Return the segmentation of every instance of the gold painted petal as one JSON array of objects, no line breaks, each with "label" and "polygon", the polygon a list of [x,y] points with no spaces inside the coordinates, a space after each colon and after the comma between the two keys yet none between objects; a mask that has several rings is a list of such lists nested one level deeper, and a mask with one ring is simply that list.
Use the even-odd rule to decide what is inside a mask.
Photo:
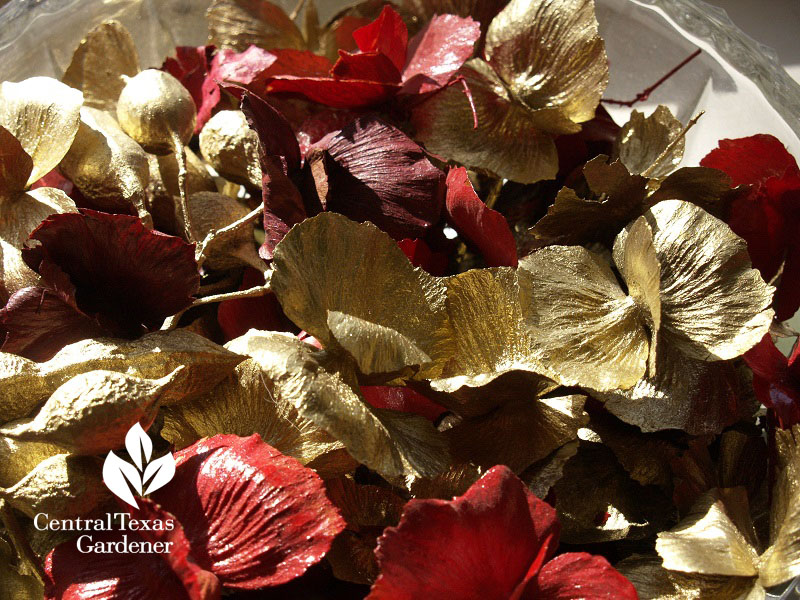
[{"label": "gold painted petal", "polygon": [[77,212],[77,208],[72,200],[60,189],[52,188],[38,188],[28,192],[0,200],[0,305],[5,304],[11,294],[20,289],[38,284],[39,276],[24,263],[21,254],[21,249],[32,231],[45,219],[51,215],[70,212]]},{"label": "gold painted petal", "polygon": [[0,598],[7,600],[40,600],[44,595],[44,590],[42,585],[34,576],[20,574],[11,564],[12,550],[10,545],[4,539],[0,539]]},{"label": "gold painted petal", "polygon": [[649,375],[641,380],[631,389],[597,393],[597,397],[605,402],[606,409],[625,422],[634,425],[647,432],[669,429],[680,429],[692,435],[715,434],[738,420],[752,416],[757,408],[751,384],[747,380],[747,369],[736,365],[729,361],[708,362],[688,357],[672,346],[664,339],[663,328],[657,344],[655,376]]},{"label": "gold painted petal", "polygon": [[701,575],[694,573],[683,573],[664,569],[660,558],[656,556],[634,555],[616,564],[615,568],[634,584],[641,600],[765,600],[764,589],[751,578]]},{"label": "gold painted petal", "polygon": [[218,112],[207,121],[199,135],[199,148],[203,157],[222,177],[255,190],[260,189],[262,184],[262,173],[259,160],[258,147],[258,135],[248,124],[244,114],[241,110],[223,110]]},{"label": "gold painted petal", "polygon": [[115,114],[117,101],[126,83],[122,76],[132,77],[139,73],[140,68],[136,46],[128,30],[120,23],[114,20],[109,20],[93,28],[82,41],[74,52],[71,62],[62,78],[63,83],[83,91],[85,106],[98,109]]},{"label": "gold painted petal", "polygon": [[650,373],[655,373],[657,340],[661,317],[660,283],[661,267],[653,243],[653,233],[645,218],[641,216],[624,229],[616,238],[613,249],[613,258],[628,287],[628,292],[639,307],[649,330],[651,343],[649,351],[648,368]]},{"label": "gold painted petal", "polygon": [[524,324],[528,328],[539,360],[547,367],[544,374],[564,385],[579,385],[598,390],[632,387],[645,373],[649,343],[642,316],[633,299],[622,291],[610,267],[598,257],[582,247],[570,246],[551,246],[537,251],[520,261],[518,272]]},{"label": "gold painted petal", "polygon": [[446,469],[449,459],[444,438],[436,431],[428,420],[412,414],[372,408],[360,397],[352,368],[349,363],[334,363],[331,356],[314,348],[291,335],[275,332],[251,332],[231,342],[229,346],[254,358],[274,386],[273,392],[293,404],[301,416],[312,421],[344,444],[354,458],[393,482],[401,482],[407,476],[434,476]]},{"label": "gold painted petal", "polygon": [[646,118],[643,113],[633,109],[628,122],[619,130],[613,152],[632,174],[640,174],[646,171],[649,177],[654,178],[665,177],[677,168],[683,157],[685,142],[682,137],[665,155],[666,148],[681,134],[683,127],[680,121],[674,117],[668,107],[660,105]]},{"label": "gold painted petal", "polygon": [[[566,119],[574,123],[581,123],[592,119],[608,82],[608,64],[603,40],[599,38],[593,0],[512,0],[492,21],[487,31],[485,53],[487,60],[516,97],[532,109],[555,109],[559,120]],[[557,128],[554,133],[569,133]]]},{"label": "gold painted petal", "polygon": [[33,161],[23,148],[18,140],[4,127],[0,126],[0,203],[6,198],[13,197],[24,190],[33,168]]},{"label": "gold painted petal", "polygon": [[484,474],[484,470],[477,466],[470,463],[452,464],[446,471],[439,475],[431,478],[419,477],[408,478],[407,487],[413,498],[437,498],[450,500],[454,497],[461,495]]},{"label": "gold painted petal", "polygon": [[419,269],[415,269],[392,239],[370,223],[359,224],[335,213],[323,213],[293,227],[275,249],[271,285],[287,316],[297,325],[315,337],[325,346],[329,346],[335,339],[328,326],[328,311],[337,311],[395,331],[412,341],[437,364],[449,356],[448,347],[441,347],[442,332],[447,326],[443,306],[445,291],[443,282]]},{"label": "gold painted petal", "polygon": [[147,429],[156,417],[161,396],[173,378],[173,374],[157,380],[141,378],[126,374],[109,371],[97,370],[75,376],[57,389],[53,393],[33,418],[11,422],[0,428],[0,435],[18,440],[40,442],[57,445],[74,454],[90,455],[103,453],[123,446],[127,431],[138,422]]},{"label": "gold painted petal", "polygon": [[[200,439],[218,434],[230,434],[246,437],[258,432],[263,441],[285,454],[295,458],[305,465],[326,454],[341,449],[343,445],[313,423],[299,415],[296,408],[276,389],[276,385],[253,359],[248,359],[237,366],[235,372],[207,394],[196,400],[162,408],[164,423],[160,434],[179,450]],[[238,341],[233,341],[233,347],[242,346]]]},{"label": "gold painted petal", "polygon": [[57,454],[63,453],[63,448],[50,444],[15,440],[0,436],[0,487],[11,487],[31,472],[41,462]]},{"label": "gold painted petal", "polygon": [[654,233],[654,244],[661,266],[662,314],[661,323],[666,343],[672,344],[688,356],[701,360],[715,360],[735,358],[751,348],[768,332],[774,314],[770,307],[774,288],[766,284],[757,270],[752,269],[745,242],[731,231],[728,225],[691,203],[674,200],[660,202],[651,208],[645,215]]},{"label": "gold painted petal", "polygon": [[136,208],[140,217],[147,219],[146,200],[146,190],[150,175],[147,155],[141,147],[123,132],[113,117],[98,109],[83,107],[80,112],[81,122],[75,139],[69,151],[60,163],[61,170],[98,208],[110,212],[126,212],[129,206]]},{"label": "gold painted petal", "polygon": [[18,83],[8,82],[0,83],[0,124],[4,127],[18,140],[25,151],[32,159],[34,167],[27,180],[27,185],[32,184],[57,166],[70,147],[77,132],[79,124],[79,113],[83,100],[82,93],[48,77],[34,77]]},{"label": "gold painted petal", "polygon": [[650,186],[657,186],[648,198],[648,202],[652,205],[664,200],[683,200],[697,205],[716,217],[724,219],[728,211],[731,200],[740,193],[740,188],[732,189],[730,177],[722,171],[706,167],[684,167],[672,173],[659,182],[651,179]]},{"label": "gold painted petal", "polygon": [[[562,542],[574,544],[598,543],[626,539],[630,540],[646,538],[664,527],[671,517],[671,502],[653,486],[643,486],[632,480],[610,450],[601,444],[582,441],[578,453],[565,464],[562,478],[554,485],[555,504],[562,527]],[[591,432],[584,430],[579,434],[585,437],[591,437]]]},{"label": "gold painted petal", "polygon": [[535,112],[509,95],[501,81],[488,65],[480,59],[471,59],[459,70],[458,75],[463,76],[470,89],[477,115],[478,127],[473,129],[473,113],[462,86],[452,85],[434,94],[413,112],[412,122],[416,130],[416,139],[423,142],[428,150],[472,168],[483,169],[504,178],[523,183],[531,183],[555,177],[559,165],[554,142],[550,135],[541,131],[536,121]]},{"label": "gold painted petal", "polygon": [[361,373],[368,375],[376,373],[391,373],[398,372],[408,367],[417,367],[431,362],[430,357],[411,340],[395,330],[337,311],[329,311],[327,322],[328,328],[338,344],[348,352],[355,360]]},{"label": "gold painted petal", "polygon": [[562,478],[565,465],[577,453],[580,443],[576,440],[564,445],[543,459],[535,463],[519,474],[520,478],[535,495],[540,498],[545,498],[553,486]]},{"label": "gold painted petal", "polygon": [[559,447],[577,438],[577,431],[588,422],[588,416],[583,410],[584,396],[572,395],[563,397],[540,399],[522,399],[504,404],[488,415],[464,421],[443,432],[450,445],[452,456],[457,463],[472,463],[486,470],[498,464],[506,465],[516,473],[520,473],[535,462],[545,458]]},{"label": "gold painted petal", "polygon": [[712,493],[707,493],[701,497],[684,520],[671,530],[659,534],[656,544],[656,550],[663,560],[664,567],[670,570],[711,575],[723,575],[743,577],[751,577],[758,574],[757,565],[758,556],[755,550],[747,541],[725,512],[725,505]]},{"label": "gold painted petal", "polygon": [[185,367],[176,374],[175,380],[162,394],[161,400],[164,405],[194,399],[208,392],[229,375],[244,358],[201,336],[182,329],[172,331],[154,332],[132,341],[104,338],[83,340],[66,346],[47,362],[37,363],[12,354],[0,353],[0,406],[5,420],[25,417],[38,405],[45,400],[60,386],[78,374],[98,370],[118,371],[149,379],[158,379],[173,372],[180,367]]},{"label": "gold painted petal", "polygon": [[37,513],[45,513],[51,519],[70,519],[85,516],[111,497],[107,487],[103,484],[100,465],[94,458],[58,454],[39,463],[30,473],[11,488],[0,491],[0,498],[6,499],[11,506],[33,519]]},{"label": "gold painted petal", "polygon": [[214,0],[206,14],[209,32],[209,43],[221,49],[229,48],[242,53],[252,44],[268,50],[277,48],[302,50],[305,46],[302,33],[281,7],[266,0]]}]

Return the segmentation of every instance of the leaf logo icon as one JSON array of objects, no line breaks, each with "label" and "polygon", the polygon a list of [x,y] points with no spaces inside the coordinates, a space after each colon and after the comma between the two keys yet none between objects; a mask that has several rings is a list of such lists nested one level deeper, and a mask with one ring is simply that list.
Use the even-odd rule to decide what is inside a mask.
[{"label": "leaf logo icon", "polygon": [[152,442],[138,422],[126,434],[125,443],[126,449],[134,464],[128,462],[119,457],[112,451],[108,453],[103,466],[103,479],[109,490],[125,502],[135,508],[139,508],[135,498],[133,492],[140,496],[149,494],[164,486],[174,477],[176,468],[174,456],[170,453],[151,461],[153,447]]}]

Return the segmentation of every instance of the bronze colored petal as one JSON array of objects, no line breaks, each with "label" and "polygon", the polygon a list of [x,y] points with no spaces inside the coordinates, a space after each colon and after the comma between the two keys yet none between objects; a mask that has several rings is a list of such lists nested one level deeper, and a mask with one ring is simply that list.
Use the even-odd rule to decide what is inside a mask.
[{"label": "bronze colored petal", "polygon": [[135,44],[130,34],[122,24],[114,20],[109,20],[93,28],[81,42],[74,52],[71,62],[62,78],[63,83],[83,91],[85,106],[102,110],[114,114],[116,109],[116,103],[126,83],[122,76],[134,77],[139,71],[139,60]]},{"label": "bronze colored petal", "polygon": [[45,513],[49,519],[70,519],[87,515],[111,497],[102,479],[101,468],[94,458],[58,454],[39,463],[30,473],[11,488],[0,490],[0,498],[4,498],[13,507],[32,518],[38,513]]},{"label": "bronze colored petal", "polygon": [[649,350],[648,367],[649,373],[654,373],[656,368],[656,357],[657,339],[661,318],[660,282],[661,268],[653,243],[653,233],[645,218],[640,217],[624,229],[616,238],[613,249],[613,259],[628,287],[628,292],[638,306],[648,328],[651,340]]},{"label": "bronze colored petal", "polygon": [[725,172],[716,169],[705,167],[684,167],[672,173],[659,182],[651,179],[650,186],[658,185],[648,198],[648,202],[652,205],[664,200],[676,199],[694,203],[713,215],[724,220],[728,212],[730,201],[736,194],[740,193],[738,189],[731,190],[731,179]]},{"label": "bronze colored petal", "polygon": [[634,300],[623,292],[608,264],[584,248],[575,246],[551,246],[537,251],[520,261],[518,271],[524,323],[529,329],[539,361],[547,366],[544,374],[564,385],[580,385],[598,390],[632,387],[645,373],[649,342],[642,315]]},{"label": "bronze colored petal", "polygon": [[268,50],[276,48],[302,50],[305,46],[302,34],[295,24],[289,18],[282,8],[266,0],[214,0],[206,13],[209,31],[209,43],[221,49],[229,48],[242,53],[252,44]]},{"label": "bronze colored petal", "polygon": [[448,356],[448,348],[441,348],[441,332],[447,325],[442,309],[445,291],[443,282],[419,269],[414,268],[394,241],[370,223],[358,224],[336,213],[323,213],[294,226],[275,249],[271,285],[287,316],[297,325],[319,340],[327,348],[335,339],[328,326],[328,311],[337,311],[395,331],[411,340],[434,361],[434,367]]},{"label": "bronze colored petal", "polygon": [[559,447],[577,438],[578,429],[588,423],[588,416],[583,410],[585,396],[574,395],[562,397],[540,399],[526,398],[504,404],[488,415],[466,420],[443,432],[450,445],[452,456],[457,463],[472,463],[486,470],[498,464],[506,465],[516,473],[520,473],[535,462],[543,459]]},{"label": "bronze colored petal", "polygon": [[449,86],[433,95],[413,111],[412,122],[416,129],[416,138],[424,143],[428,150],[470,167],[484,169],[501,177],[524,183],[532,183],[545,179],[554,179],[557,172],[558,159],[554,143],[550,135],[540,130],[533,111],[521,102],[512,98],[494,71],[482,59],[471,59],[457,72],[468,84],[474,103],[478,124],[477,128],[473,128],[473,112],[464,90],[458,85]]},{"label": "bronze colored petal", "polygon": [[535,495],[540,498],[545,498],[556,483],[562,478],[565,464],[578,452],[579,442],[575,440],[559,448],[543,459],[535,463],[519,474],[520,478]]},{"label": "bronze colored petal", "polygon": [[45,219],[51,215],[69,212],[77,212],[77,208],[72,200],[60,189],[52,188],[38,188],[25,193],[6,198],[0,198],[0,305],[5,304],[9,296],[19,289],[37,285],[40,277],[24,263],[21,254],[21,250],[30,233]]},{"label": "bronze colored petal", "polygon": [[747,541],[725,512],[725,505],[712,493],[707,493],[700,498],[688,516],[672,530],[660,533],[655,548],[663,560],[663,565],[666,569],[691,573],[745,577],[751,577],[758,574],[757,564],[758,558],[756,551]]},{"label": "bronze colored petal", "polygon": [[643,113],[636,110],[632,111],[629,121],[619,130],[613,152],[631,173],[638,174],[646,172],[649,177],[656,178],[664,177],[676,169],[683,157],[685,142],[683,137],[665,153],[669,145],[681,134],[683,127],[680,121],[674,117],[668,107],[660,105],[646,118]]},{"label": "bronze colored petal", "polygon": [[[562,477],[555,485],[556,508],[562,525],[562,541],[574,544],[595,543],[626,539],[640,539],[645,538],[662,528],[671,517],[671,503],[653,486],[642,486],[632,480],[615,458],[611,450],[599,443],[581,442],[578,453],[565,464]],[[586,435],[591,438],[591,431]]]},{"label": "bronze colored petal", "polygon": [[541,128],[557,133],[574,133],[578,128],[568,128],[565,124],[581,123],[592,119],[608,82],[608,62],[603,41],[598,34],[593,0],[512,0],[492,21],[486,35],[485,55],[488,62],[516,97],[533,110],[544,113],[538,120]]},{"label": "bronze colored petal", "polygon": [[391,373],[398,372],[408,367],[417,367],[431,362],[431,358],[411,340],[397,331],[348,314],[336,311],[329,311],[327,322],[328,328],[338,344],[348,352],[355,360],[361,373],[368,375],[376,373]]},{"label": "bronze colored petal", "polygon": [[654,556],[634,555],[616,564],[615,568],[633,583],[641,600],[705,600],[709,599],[720,600],[764,600],[764,589],[751,578],[716,576],[684,573],[663,569],[661,558]]},{"label": "bronze colored petal", "polygon": [[79,113],[83,100],[81,92],[71,88],[54,79],[47,77],[34,77],[18,83],[8,82],[0,83],[0,124],[8,130],[18,141],[33,161],[33,169],[28,178],[27,185],[32,184],[57,166],[70,147],[79,127]]},{"label": "bronze colored petal", "polygon": [[407,479],[407,486],[412,496],[416,498],[437,498],[450,500],[454,497],[462,494],[483,475],[484,470],[477,466],[470,463],[452,464],[446,471],[433,478],[415,477]]},{"label": "bronze colored petal", "polygon": [[44,596],[44,591],[42,585],[34,576],[21,574],[11,564],[12,551],[10,545],[5,542],[5,540],[0,539],[0,598],[7,600],[39,600]]},{"label": "bronze colored petal", "polygon": [[320,352],[289,334],[252,331],[232,342],[231,346],[255,359],[268,379],[273,382],[275,396],[281,395],[296,408],[300,416],[310,420],[344,444],[352,456],[390,481],[400,482],[407,476],[434,476],[445,470],[449,459],[444,439],[425,418],[410,414],[371,408],[356,391],[357,385],[350,363],[334,362],[329,354]]},{"label": "bronze colored petal", "polygon": [[33,162],[31,158],[23,148],[18,140],[4,127],[0,126],[0,202],[5,198],[13,197],[24,190],[33,168]]},{"label": "bronze colored petal", "polygon": [[41,462],[55,455],[63,453],[63,449],[51,444],[15,440],[0,436],[0,487],[11,487],[31,472]]},{"label": "bronze colored petal", "polygon": [[7,420],[25,417],[60,386],[76,375],[95,370],[119,371],[147,379],[158,379],[184,366],[176,375],[174,382],[162,394],[161,403],[168,404],[196,398],[209,391],[230,374],[243,357],[229,351],[205,338],[181,329],[172,331],[154,332],[132,341],[100,338],[85,340],[66,346],[47,362],[38,363],[7,353],[0,353],[0,393],[2,413]]},{"label": "bronze colored petal", "polygon": [[647,432],[669,429],[680,429],[692,435],[713,434],[718,433],[725,427],[739,420],[753,415],[757,407],[751,384],[746,381],[746,369],[729,361],[706,362],[688,357],[670,345],[664,336],[663,329],[658,341],[655,376],[648,375],[630,389],[594,394],[604,402],[607,410],[625,422],[634,425]]},{"label": "bronze colored petal", "polygon": [[[310,421],[300,416],[297,410],[279,390],[276,383],[259,366],[253,359],[248,359],[237,366],[235,372],[207,394],[193,401],[165,407],[162,411],[165,420],[160,434],[179,450],[204,437],[211,437],[217,434],[232,434],[245,437],[258,433],[264,441],[285,454],[295,458],[305,465],[326,454],[343,448],[342,444],[333,438]],[[234,348],[243,345],[241,340],[235,340],[232,344]],[[247,350],[241,346],[238,351]]]},{"label": "bronze colored petal", "polygon": [[255,190],[261,189],[262,177],[258,149],[258,137],[255,131],[250,128],[243,112],[239,110],[224,110],[218,112],[206,122],[199,136],[199,145],[202,156],[222,177]]},{"label": "bronze colored petal", "polygon": [[384,527],[396,525],[399,520],[405,505],[405,500],[388,488],[371,485],[359,485],[350,477],[341,477],[326,481],[326,489],[328,497],[339,509],[347,523],[348,529],[357,530],[363,527]]},{"label": "bronze colored petal", "polygon": [[675,200],[661,202],[651,208],[645,215],[654,233],[654,245],[661,265],[662,315],[661,322],[665,343],[673,345],[689,357],[701,360],[735,359],[753,346],[767,333],[774,314],[770,307],[774,288],[765,283],[756,269],[752,269],[745,241],[735,235],[726,224],[693,204]]},{"label": "bronze colored petal", "polygon": [[11,422],[0,428],[0,435],[23,441],[43,442],[60,446],[71,453],[88,455],[101,453],[121,447],[130,428],[137,423],[142,423],[145,428],[150,426],[155,418],[162,393],[174,377],[170,375],[158,380],[144,379],[130,375],[108,371],[97,370],[75,376],[57,389],[33,418]]},{"label": "bronze colored petal", "polygon": [[380,572],[374,552],[376,547],[380,531],[372,533],[367,532],[363,533],[346,530],[340,533],[333,541],[331,548],[327,554],[326,558],[331,568],[333,575],[338,579],[362,585],[371,585],[378,576]]},{"label": "bronze colored petal", "polygon": [[93,204],[99,210],[115,213],[128,213],[132,206],[143,221],[149,217],[145,205],[147,187],[149,180],[148,156],[141,147],[124,133],[112,116],[98,109],[85,107],[80,110],[81,122],[73,144],[60,163],[61,170]]}]

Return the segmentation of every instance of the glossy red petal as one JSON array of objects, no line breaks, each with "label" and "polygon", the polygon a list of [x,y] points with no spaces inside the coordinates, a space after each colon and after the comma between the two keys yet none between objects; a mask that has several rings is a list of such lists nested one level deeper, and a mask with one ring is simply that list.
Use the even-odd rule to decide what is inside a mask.
[{"label": "glossy red petal", "polygon": [[320,198],[327,210],[338,212],[358,221],[370,221],[397,239],[420,237],[440,219],[444,193],[444,174],[430,162],[420,147],[400,130],[375,118],[365,117],[356,120],[337,134],[327,138],[325,146],[318,158],[325,166],[324,172],[311,162]]},{"label": "glossy red petal", "polygon": [[750,137],[720,140],[719,145],[701,160],[700,165],[718,169],[723,171],[731,177],[734,185],[753,184],[758,184],[771,177],[779,177],[788,172],[799,173],[796,161],[788,152],[783,144],[774,136],[763,134],[759,134]]},{"label": "glossy red petal", "polygon": [[10,297],[6,305],[0,312],[0,332],[5,331],[5,339],[0,347],[1,351],[16,354],[39,362],[48,360],[66,345],[88,338],[100,336],[108,333],[94,321],[76,308],[74,301],[52,290],[38,287],[20,289]]},{"label": "glossy red petal", "polygon": [[353,54],[345,51],[339,51],[340,56],[330,73],[336,80],[351,80],[392,84],[398,84],[401,80],[400,72],[386,55],[374,52]]},{"label": "glossy red petal", "polygon": [[379,17],[372,22],[354,31],[352,35],[361,53],[379,53],[385,55],[396,68],[398,73],[402,71],[405,64],[408,42],[408,31],[400,15],[387,4],[383,9]]},{"label": "glossy red petal", "polygon": [[786,375],[788,366],[787,359],[774,344],[770,335],[766,334],[761,341],[743,355],[743,356],[749,367],[753,370],[754,374],[764,379],[771,380],[778,380],[783,379]]},{"label": "glossy red petal", "polygon": [[231,435],[219,435],[198,442],[176,454],[176,475],[169,485],[153,494],[153,499],[178,518],[184,528],[198,563],[215,574],[226,588],[253,589],[281,584],[300,576],[327,553],[333,539],[345,526],[343,519],[325,495],[323,483],[316,473],[266,444],[256,434],[246,439]]},{"label": "glossy red petal", "polygon": [[159,327],[165,318],[189,306],[200,282],[192,246],[179,238],[146,229],[138,218],[125,215],[113,215],[84,209],[80,214],[60,214],[49,217],[31,233],[30,239],[39,241],[39,246],[23,249],[23,256],[27,264],[46,278],[48,264],[52,263],[67,275],[76,289],[77,307],[114,335],[134,336]]},{"label": "glossy red petal", "polygon": [[[124,531],[91,532],[57,546],[47,557],[45,563],[46,582],[45,595],[46,600],[139,600],[161,598],[173,600],[218,600],[221,594],[221,587],[215,575],[200,568],[192,557],[189,543],[180,524],[175,517],[147,499],[137,499],[141,510],[130,509],[131,517],[138,520],[159,521],[166,527],[171,521],[172,531]],[[125,542],[132,543],[169,544],[170,551],[159,553],[145,553],[121,551]],[[78,548],[86,549],[100,542],[107,544],[116,544],[109,553],[93,552],[83,553]]]},{"label": "glossy red petal", "polygon": [[[281,307],[274,294],[268,294],[264,296],[227,300],[219,304],[217,315],[217,319],[226,341],[239,337],[251,329],[270,331],[295,331],[296,329],[284,314]],[[248,267],[245,271],[239,290],[243,290],[255,287],[264,283],[264,275],[255,269]]]},{"label": "glossy red petal", "polygon": [[286,76],[270,80],[265,89],[267,93],[283,92],[300,94],[313,101],[334,108],[357,109],[376,105],[390,100],[399,90],[399,84],[382,82],[326,78],[299,78]]},{"label": "glossy red petal", "polygon": [[397,242],[401,249],[415,267],[420,267],[432,275],[441,276],[445,276],[449,263],[449,259],[446,253],[432,250],[424,240],[417,238],[415,239],[407,238]]},{"label": "glossy red petal", "polygon": [[167,57],[161,69],[171,74],[181,82],[191,94],[197,110],[197,117],[195,133],[199,132],[211,116],[214,109],[221,100],[221,91],[218,84],[214,79],[218,77],[219,59],[215,55],[215,46],[202,46],[196,47],[178,46],[176,50],[176,57]]},{"label": "glossy red petal", "polygon": [[447,410],[413,389],[406,387],[378,386],[361,386],[360,390],[365,400],[374,407],[416,414],[434,421]]},{"label": "glossy red petal", "polygon": [[545,561],[553,552],[558,542],[559,527],[554,509],[534,496],[507,467],[498,466],[491,469],[463,495],[452,500],[411,500],[406,506],[398,526],[387,528],[379,540],[376,552],[381,572],[368,596],[368,600],[450,600],[458,598],[479,598],[483,600],[507,600],[532,567]]},{"label": "glossy red petal", "polygon": [[410,40],[408,51],[408,60],[402,74],[404,85],[401,93],[426,93],[437,89],[448,82],[452,76],[472,54],[475,43],[480,36],[480,24],[470,18],[463,18],[453,15],[446,14],[436,16]]},{"label": "glossy red petal", "polygon": [[253,84],[277,62],[278,58],[276,54],[255,46],[251,46],[243,52],[239,53],[229,49],[221,50],[218,54],[218,65],[215,73],[221,83],[232,83],[249,88]]},{"label": "glossy red petal", "polygon": [[584,553],[567,553],[559,556],[544,565],[525,587],[523,592],[513,600],[527,600],[638,600],[638,595],[633,585],[626,578],[610,565],[605,558]]},{"label": "glossy red petal", "polygon": [[509,266],[516,267],[518,262],[516,243],[505,217],[500,213],[486,206],[476,194],[464,167],[449,170],[447,177],[446,207],[448,220],[459,233],[470,243],[479,249],[488,266]]}]

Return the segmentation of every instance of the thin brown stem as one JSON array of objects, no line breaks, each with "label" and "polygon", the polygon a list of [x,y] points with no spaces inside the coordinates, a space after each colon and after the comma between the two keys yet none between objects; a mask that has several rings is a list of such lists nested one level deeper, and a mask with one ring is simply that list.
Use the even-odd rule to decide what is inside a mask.
[{"label": "thin brown stem", "polygon": [[493,182],[485,203],[488,208],[493,208],[496,203],[498,199],[504,183],[503,179],[497,179]]},{"label": "thin brown stem", "polygon": [[187,172],[185,147],[176,134],[173,134],[173,144],[174,152],[178,168],[178,184],[180,199],[180,204],[181,214],[184,225],[185,237],[191,243],[195,241],[192,230],[188,204],[187,183]]},{"label": "thin brown stem", "polygon": [[636,103],[646,101],[655,90],[676,73],[695,58],[701,54],[702,50],[698,49],[682,61],[652,85],[646,88],[635,96],[632,100],[624,101],[609,99],[601,99],[602,103],[631,107]]},{"label": "thin brown stem", "polygon": [[44,571],[39,558],[32,549],[12,509],[8,505],[5,500],[0,500],[0,516],[15,548],[22,561],[27,565],[39,581],[44,584],[45,576]]}]

